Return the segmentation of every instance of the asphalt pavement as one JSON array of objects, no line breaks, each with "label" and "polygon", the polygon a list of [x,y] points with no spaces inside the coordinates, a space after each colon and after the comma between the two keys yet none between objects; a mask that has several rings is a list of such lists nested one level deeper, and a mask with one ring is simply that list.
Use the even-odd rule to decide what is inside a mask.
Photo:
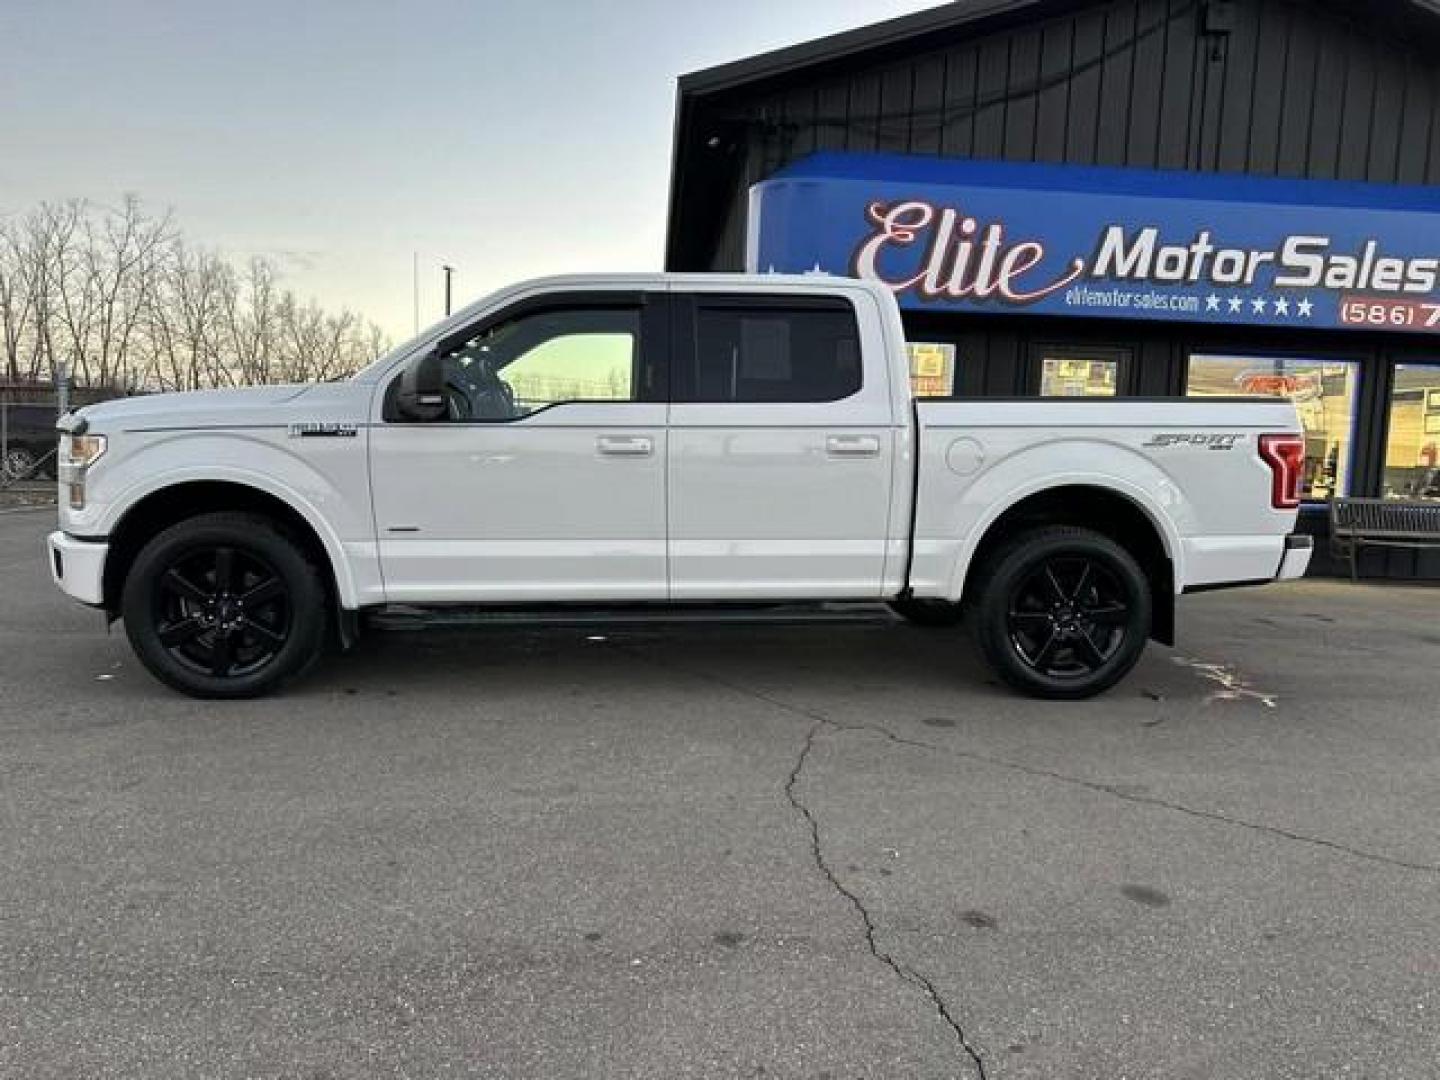
[{"label": "asphalt pavement", "polygon": [[164,690],[137,667],[121,634],[53,590],[40,548],[50,513],[0,513],[0,1077],[86,1077],[821,1077],[1151,1078],[1434,1077],[1440,1051],[1440,590],[1316,581],[1184,600],[1180,649],[1151,648],[1134,676],[1106,698],[1076,705],[1027,702],[990,683],[962,635],[869,619],[819,626],[762,625],[384,630],[277,699],[202,705]]}]

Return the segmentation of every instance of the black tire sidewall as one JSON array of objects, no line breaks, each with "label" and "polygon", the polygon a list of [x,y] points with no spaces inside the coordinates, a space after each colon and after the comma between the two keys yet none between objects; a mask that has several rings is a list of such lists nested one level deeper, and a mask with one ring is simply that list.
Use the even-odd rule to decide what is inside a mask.
[{"label": "black tire sidewall", "polygon": [[[1002,680],[1031,696],[1055,700],[1076,700],[1095,696],[1113,687],[1131,671],[1143,653],[1150,633],[1153,604],[1149,580],[1131,555],[1108,537],[1084,529],[1054,528],[1020,535],[997,554],[984,573],[981,597],[975,609],[975,635],[985,659]],[[1084,678],[1058,679],[1033,670],[1018,654],[1010,638],[1008,618],[1011,597],[1027,575],[1042,561],[1065,555],[1083,556],[1104,563],[1126,590],[1130,613],[1121,647],[1107,664]]]},{"label": "black tire sidewall", "polygon": [[[233,699],[255,697],[272,691],[307,668],[320,653],[325,637],[327,598],[318,573],[301,548],[266,518],[239,514],[214,514],[182,522],[159,534],[140,551],[127,576],[123,592],[121,610],[128,639],[143,665],[163,683],[191,696],[210,699]],[[197,672],[177,661],[159,641],[155,624],[155,589],[165,571],[189,552],[222,544],[255,555],[272,565],[290,594],[291,622],[289,638],[274,659],[254,673],[236,677],[216,677]]]},{"label": "black tire sidewall", "polygon": [[[0,463],[0,469],[3,469],[4,478],[18,481],[36,478],[39,459],[29,448],[21,446],[12,446],[5,457]],[[15,464],[12,468],[12,459]]]}]

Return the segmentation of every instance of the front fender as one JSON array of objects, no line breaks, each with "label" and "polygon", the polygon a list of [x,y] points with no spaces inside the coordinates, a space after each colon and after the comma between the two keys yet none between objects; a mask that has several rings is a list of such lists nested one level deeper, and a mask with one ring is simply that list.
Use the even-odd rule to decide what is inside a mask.
[{"label": "front fender", "polygon": [[301,457],[269,432],[199,432],[169,433],[139,445],[132,444],[89,479],[87,509],[62,513],[62,529],[75,536],[109,536],[129,510],[157,491],[191,482],[232,483],[256,489],[286,504],[306,521],[322,544],[331,565],[341,606],[354,608],[383,599],[368,496],[364,447],[360,438],[333,440],[334,445],[316,449],[323,440],[307,440],[307,456]]}]

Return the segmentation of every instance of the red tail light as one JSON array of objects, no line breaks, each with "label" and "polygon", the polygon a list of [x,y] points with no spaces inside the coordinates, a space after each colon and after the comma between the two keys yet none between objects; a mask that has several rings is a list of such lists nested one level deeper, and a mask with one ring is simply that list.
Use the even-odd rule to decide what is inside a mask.
[{"label": "red tail light", "polygon": [[1272,470],[1272,506],[1277,509],[1290,510],[1298,508],[1301,503],[1301,490],[1304,472],[1305,446],[1303,436],[1296,434],[1273,434],[1261,436],[1259,440],[1259,454]]}]

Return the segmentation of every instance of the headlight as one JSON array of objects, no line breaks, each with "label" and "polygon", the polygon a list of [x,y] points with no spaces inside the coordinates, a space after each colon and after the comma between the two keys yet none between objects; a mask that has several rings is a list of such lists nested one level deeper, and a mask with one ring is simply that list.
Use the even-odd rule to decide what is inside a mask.
[{"label": "headlight", "polygon": [[86,475],[88,468],[102,457],[107,447],[107,439],[104,435],[84,434],[68,434],[61,437],[59,452],[59,479],[62,486],[68,489],[68,505],[73,510],[83,510],[86,505]]},{"label": "headlight", "polygon": [[105,452],[108,440],[102,435],[68,435],[61,438],[60,449],[60,464],[84,469],[94,464]]}]

